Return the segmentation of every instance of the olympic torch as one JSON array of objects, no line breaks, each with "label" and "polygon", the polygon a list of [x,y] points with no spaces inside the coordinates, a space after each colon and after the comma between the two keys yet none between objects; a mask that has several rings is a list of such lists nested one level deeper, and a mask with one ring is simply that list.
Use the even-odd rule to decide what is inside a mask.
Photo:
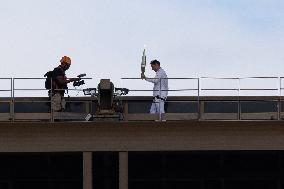
[{"label": "olympic torch", "polygon": [[145,71],[146,63],[146,57],[145,48],[144,48],[142,57],[141,66],[141,76],[144,75]]}]

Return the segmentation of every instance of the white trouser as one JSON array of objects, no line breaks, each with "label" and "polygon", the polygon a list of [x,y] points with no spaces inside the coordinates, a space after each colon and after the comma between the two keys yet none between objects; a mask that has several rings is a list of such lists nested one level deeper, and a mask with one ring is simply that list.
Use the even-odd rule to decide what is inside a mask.
[{"label": "white trouser", "polygon": [[164,106],[164,102],[165,104],[164,100],[160,99],[159,99],[155,97],[153,100],[150,111],[151,114],[160,113],[165,113]]}]

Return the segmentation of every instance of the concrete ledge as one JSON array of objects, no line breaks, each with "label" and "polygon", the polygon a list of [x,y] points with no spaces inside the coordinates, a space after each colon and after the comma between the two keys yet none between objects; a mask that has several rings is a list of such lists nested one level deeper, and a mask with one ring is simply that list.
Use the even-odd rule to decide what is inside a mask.
[{"label": "concrete ledge", "polygon": [[284,121],[180,121],[152,122],[148,121],[146,122],[99,122],[37,123],[0,123],[0,152],[60,152],[105,151],[176,151],[199,150],[284,150]]}]

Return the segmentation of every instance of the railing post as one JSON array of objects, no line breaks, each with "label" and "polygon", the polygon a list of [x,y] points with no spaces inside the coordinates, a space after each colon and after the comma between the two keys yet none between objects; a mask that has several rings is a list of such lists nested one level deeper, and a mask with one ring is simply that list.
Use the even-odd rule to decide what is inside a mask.
[{"label": "railing post", "polygon": [[160,99],[158,99],[159,101],[159,121],[162,121],[162,117],[161,108],[161,97],[162,99],[161,92],[161,87],[162,81],[161,83],[162,79],[163,78],[159,78],[160,87],[159,90],[159,95]]},{"label": "railing post", "polygon": [[53,89],[53,85],[52,84],[53,82],[51,77],[51,81],[50,96],[50,108],[51,122],[54,122],[54,112],[52,107],[52,103]]},{"label": "railing post", "polygon": [[16,121],[15,120],[15,109],[14,111],[15,105],[15,80],[13,77],[12,82],[12,122]]},{"label": "railing post", "polygon": [[240,98],[240,79],[242,78],[238,78],[238,120],[241,120],[241,111]]},{"label": "railing post", "polygon": [[10,98],[9,103],[10,111],[10,115],[9,120],[12,121],[13,121],[13,80],[14,79],[10,78]]},{"label": "railing post", "polygon": [[278,120],[281,120],[281,107],[282,109],[281,101],[281,97],[282,93],[281,95],[282,85],[282,81],[281,83],[282,78],[280,76],[279,78],[279,91],[278,106]]},{"label": "railing post", "polygon": [[198,97],[197,95],[198,109],[198,120],[202,119],[201,118],[201,113],[200,109],[201,111],[200,104],[201,106],[200,101],[200,78],[196,78],[198,79],[198,86],[197,91],[198,89],[198,95],[197,93]]}]

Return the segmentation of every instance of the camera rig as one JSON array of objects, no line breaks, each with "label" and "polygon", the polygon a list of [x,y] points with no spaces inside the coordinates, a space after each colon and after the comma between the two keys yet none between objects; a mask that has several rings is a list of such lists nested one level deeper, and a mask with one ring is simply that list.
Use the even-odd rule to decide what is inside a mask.
[{"label": "camera rig", "polygon": [[87,121],[92,120],[96,118],[117,118],[120,120],[124,119],[123,118],[123,105],[121,97],[123,95],[127,95],[129,91],[129,89],[125,88],[115,88],[113,84],[110,80],[111,79],[101,79],[99,84],[97,88],[91,88],[83,89],[84,95],[89,95],[92,97],[96,97],[97,101],[93,101],[96,102],[96,110],[90,114],[85,118]]}]

